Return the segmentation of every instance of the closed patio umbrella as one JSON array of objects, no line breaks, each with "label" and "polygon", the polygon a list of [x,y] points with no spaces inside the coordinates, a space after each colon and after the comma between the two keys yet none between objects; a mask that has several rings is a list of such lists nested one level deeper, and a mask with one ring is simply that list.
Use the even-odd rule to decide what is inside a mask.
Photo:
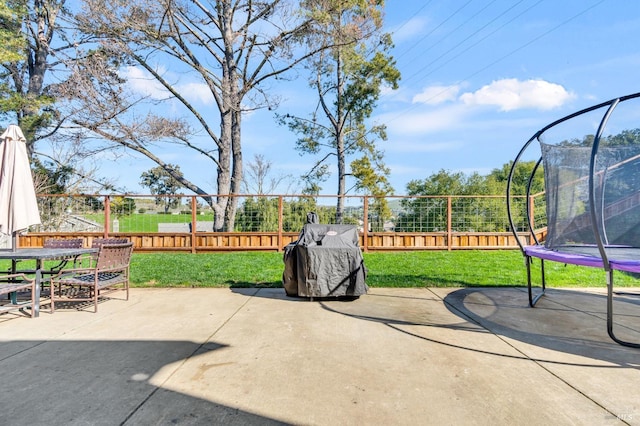
[{"label": "closed patio umbrella", "polygon": [[28,228],[29,226],[41,223],[27,151],[26,140],[20,127],[16,125],[10,125],[0,137],[0,232],[12,236],[12,249],[17,249],[17,232]]}]

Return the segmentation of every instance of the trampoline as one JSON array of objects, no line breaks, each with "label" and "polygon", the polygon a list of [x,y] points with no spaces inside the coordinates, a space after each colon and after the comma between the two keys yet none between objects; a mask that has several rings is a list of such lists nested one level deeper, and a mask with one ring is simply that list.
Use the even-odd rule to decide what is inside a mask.
[{"label": "trampoline", "polygon": [[[510,228],[525,258],[529,304],[532,308],[545,293],[546,286],[544,267],[544,260],[590,267],[601,268],[606,271],[607,299],[607,332],[614,341],[625,346],[640,348],[640,342],[632,342],[618,338],[614,331],[614,295],[620,293],[614,291],[614,270],[629,273],[640,273],[640,129],[633,126],[640,122],[640,92],[595,105],[562,118],[546,126],[534,134],[523,146],[512,163],[507,183],[507,209]],[[526,183],[526,197],[513,194],[514,180],[523,178],[516,175],[516,168],[536,145],[540,148],[533,162],[532,171]],[[534,221],[534,205],[531,193],[535,176],[540,173],[544,175],[545,228]],[[541,284],[536,289],[532,284],[532,258],[540,259]]]}]

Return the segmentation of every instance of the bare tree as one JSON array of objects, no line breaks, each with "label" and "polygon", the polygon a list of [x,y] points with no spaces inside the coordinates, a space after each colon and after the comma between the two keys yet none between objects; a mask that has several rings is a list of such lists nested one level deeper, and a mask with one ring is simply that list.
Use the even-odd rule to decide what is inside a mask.
[{"label": "bare tree", "polygon": [[[141,114],[141,101],[127,98],[123,92],[109,94],[110,103],[96,101],[95,109],[105,105],[110,107],[92,117],[87,116],[74,122],[103,139],[143,154],[170,173],[166,163],[153,152],[152,143],[162,140],[180,145],[210,160],[215,167],[217,198],[203,197],[215,212],[214,230],[233,229],[238,198],[232,196],[241,192],[243,169],[241,134],[243,113],[260,108],[275,108],[279,100],[268,93],[270,80],[282,77],[299,63],[325,46],[321,46],[312,51],[302,49],[300,43],[309,28],[309,19],[298,14],[297,2],[282,0],[259,1],[247,0],[190,1],[184,0],[141,0],[134,2],[119,0],[86,0],[83,12],[77,16],[80,28],[85,32],[102,38],[100,51],[115,70],[125,65],[134,65],[144,70],[164,91],[166,99],[161,101],[181,104],[183,119],[167,116],[157,117],[141,126],[133,118],[146,118],[148,114]],[[201,92],[210,95],[217,110],[216,117],[199,107],[181,89],[179,80],[166,71],[167,66],[186,78],[197,79]],[[173,175],[189,190],[204,196],[206,192],[198,184],[180,176]],[[192,141],[194,133],[203,136],[207,142],[199,145]],[[100,90],[104,89],[97,80],[91,83]]]},{"label": "bare tree", "polygon": [[293,175],[286,175],[282,174],[274,175],[272,171],[272,163],[262,155],[256,153],[253,160],[247,164],[245,171],[245,175],[243,179],[244,192],[248,194],[262,195],[267,194],[274,194],[281,185],[287,181],[289,182],[285,191],[285,193],[289,192],[293,179]]}]

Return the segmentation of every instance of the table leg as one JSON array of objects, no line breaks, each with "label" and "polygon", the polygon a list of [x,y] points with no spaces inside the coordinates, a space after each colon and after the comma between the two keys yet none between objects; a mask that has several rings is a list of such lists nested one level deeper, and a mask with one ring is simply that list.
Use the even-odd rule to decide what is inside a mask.
[{"label": "table leg", "polygon": [[32,308],[32,313],[33,317],[39,317],[40,303],[40,298],[42,278],[42,269],[43,263],[42,259],[36,259],[35,282],[35,300],[34,305]]},{"label": "table leg", "polygon": [[[17,300],[17,292],[14,292],[10,293],[10,299],[11,303],[15,305],[18,303]],[[13,274],[15,274],[16,268],[16,260],[12,260],[12,265],[10,273]]]}]

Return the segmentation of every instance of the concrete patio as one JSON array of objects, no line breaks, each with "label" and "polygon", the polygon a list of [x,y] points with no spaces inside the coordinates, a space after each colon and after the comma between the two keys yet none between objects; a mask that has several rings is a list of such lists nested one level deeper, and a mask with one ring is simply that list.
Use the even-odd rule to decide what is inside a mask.
[{"label": "concrete patio", "polygon": [[[640,424],[640,350],[619,346],[606,335],[606,298],[603,290],[553,289],[533,309],[528,307],[525,288],[471,288],[375,289],[354,301],[312,301],[287,297],[282,289],[133,289],[129,302],[114,297],[100,304],[98,313],[65,308],[49,315],[46,303],[39,318],[31,319],[17,313],[0,314],[0,400],[2,425],[234,425],[257,424],[334,425],[418,425],[469,424],[550,425]],[[623,297],[616,304],[619,337],[640,341],[640,299]]]}]

